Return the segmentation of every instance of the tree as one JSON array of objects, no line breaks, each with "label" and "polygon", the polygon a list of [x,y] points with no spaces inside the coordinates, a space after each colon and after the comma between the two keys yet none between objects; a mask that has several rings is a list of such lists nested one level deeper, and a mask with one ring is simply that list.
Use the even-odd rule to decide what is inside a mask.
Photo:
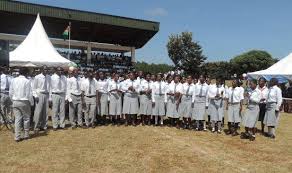
[{"label": "tree", "polygon": [[149,64],[145,62],[141,61],[143,62],[137,62],[135,65],[135,69],[138,71],[143,71],[145,73],[150,73],[154,74],[161,73],[165,73],[169,71],[173,70],[174,67],[170,65],[166,64]]},{"label": "tree", "polygon": [[180,34],[173,34],[169,36],[169,40],[167,44],[168,54],[170,58],[173,62],[176,68],[178,68],[183,69],[186,73],[191,74],[197,74],[201,72],[201,65],[206,59],[206,58],[202,53],[202,48],[198,43],[193,41],[192,38],[192,33],[190,32],[183,32],[179,35]]},{"label": "tree", "polygon": [[229,62],[223,61],[219,61],[217,62],[208,62],[203,64],[202,67],[202,73],[200,74],[208,75],[210,78],[214,79],[218,77],[223,77],[225,79],[229,79],[231,75],[231,64]]},{"label": "tree", "polygon": [[272,57],[268,52],[259,50],[252,50],[248,52],[247,52],[235,57],[232,59],[230,61],[232,68],[232,73],[240,75],[244,73],[256,71],[266,69],[278,61]]}]

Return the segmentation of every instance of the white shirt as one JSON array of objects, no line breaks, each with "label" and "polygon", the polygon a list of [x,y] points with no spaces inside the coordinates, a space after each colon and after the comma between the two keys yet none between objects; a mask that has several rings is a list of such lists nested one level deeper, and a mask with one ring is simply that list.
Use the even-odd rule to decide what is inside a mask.
[{"label": "white shirt", "polygon": [[139,83],[140,86],[144,80],[145,82],[145,79],[143,78],[137,77],[136,81]]},{"label": "white shirt", "polygon": [[207,97],[208,91],[209,86],[205,83],[201,84],[200,82],[196,84],[195,85],[195,96],[203,97]]},{"label": "white shirt", "polygon": [[219,94],[223,99],[225,96],[225,88],[221,85],[218,86],[218,88],[216,84],[211,84],[213,85],[209,85],[208,90],[208,98],[211,99],[215,99],[216,95]]},{"label": "white shirt", "polygon": [[187,96],[191,96],[192,98],[192,102],[196,101],[195,100],[195,91],[196,89],[194,84],[192,84],[186,83],[182,84],[182,94]]},{"label": "white shirt", "polygon": [[108,83],[110,82],[106,79],[102,80],[100,78],[97,82],[98,87],[98,91],[102,93],[107,93],[108,87]]},{"label": "white shirt", "polygon": [[83,91],[85,96],[96,96],[96,91],[98,90],[97,85],[97,84],[96,80],[92,79],[93,80],[86,79],[82,81],[81,86],[81,91]]},{"label": "white shirt", "polygon": [[51,77],[51,92],[54,93],[66,93],[67,85],[67,78],[63,75],[60,76],[56,74],[53,74]]},{"label": "white shirt", "polygon": [[167,93],[172,93],[170,94],[178,93],[182,93],[182,84],[180,83],[174,83],[174,82],[170,84],[169,85],[167,89]]},{"label": "white shirt", "polygon": [[41,93],[48,93],[46,94],[50,93],[51,87],[51,77],[48,75],[44,76],[41,72],[41,74],[36,75],[34,79],[33,86],[33,96],[35,97],[39,97],[37,96]]},{"label": "white shirt", "polygon": [[158,82],[160,81],[155,81],[157,82],[153,82],[152,85],[152,102],[155,102],[155,95],[164,95],[164,99],[166,103],[167,101],[167,94],[166,96],[167,88],[167,83],[166,83],[162,81]]},{"label": "white shirt", "polygon": [[67,95],[66,93],[67,97],[66,95],[67,98],[66,99],[70,102],[72,102],[71,95],[72,94],[77,95],[81,95],[81,79],[77,77],[77,78],[73,76],[67,79]]},{"label": "white shirt", "polygon": [[20,75],[21,76],[17,77],[12,81],[9,93],[10,97],[14,101],[26,101],[26,100],[30,101],[31,104],[32,102],[32,90],[30,81],[26,78],[24,76]]},{"label": "white shirt", "polygon": [[1,77],[0,81],[1,79],[1,92],[6,93],[10,92],[9,91],[9,89],[11,82],[11,77],[10,76],[5,74],[1,74],[0,78]]},{"label": "white shirt", "polygon": [[282,102],[282,93],[281,89],[277,86],[276,85],[274,86],[269,88],[267,94],[266,99],[267,97],[267,102],[269,103],[273,103],[273,102],[277,104],[277,106],[276,110],[279,110],[281,106]]},{"label": "white shirt", "polygon": [[140,91],[147,91],[152,89],[152,83],[153,85],[152,81],[147,82],[149,81],[146,80],[143,80],[140,85]]},{"label": "white shirt", "polygon": [[[256,88],[260,91],[260,95],[261,99],[268,99],[266,97],[268,93],[268,88],[265,86],[261,88],[259,86]],[[267,101],[265,100],[263,101],[261,101],[261,103],[265,103]]]},{"label": "white shirt", "polygon": [[[130,80],[125,80],[122,86],[122,87],[126,94],[129,93],[127,94],[138,93],[139,91],[139,86],[140,88],[139,83],[140,82],[136,80],[132,80],[128,79]],[[133,87],[135,91],[134,92],[130,90],[129,91],[129,87],[133,86],[131,87]]]},{"label": "white shirt", "polygon": [[258,91],[257,87],[255,90],[251,90],[248,92],[249,96],[248,98],[248,102],[259,103],[261,99],[261,93],[259,89]]},{"label": "white shirt", "polygon": [[234,87],[236,88],[231,87],[227,90],[226,97],[227,99],[228,97],[228,102],[231,103],[237,103],[241,102],[244,98],[244,89],[243,91],[241,87]]},{"label": "white shirt", "polygon": [[[116,93],[116,91],[112,91],[113,90],[118,89],[116,90],[121,90],[121,83],[120,82],[116,82],[113,80],[108,83],[108,87],[107,92],[112,93]],[[110,92],[111,90],[112,92]]]}]

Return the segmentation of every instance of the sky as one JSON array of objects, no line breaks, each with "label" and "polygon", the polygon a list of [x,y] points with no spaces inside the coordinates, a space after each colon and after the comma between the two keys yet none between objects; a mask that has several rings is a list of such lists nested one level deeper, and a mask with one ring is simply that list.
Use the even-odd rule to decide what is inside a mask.
[{"label": "sky", "polygon": [[266,50],[275,58],[282,58],[292,52],[292,14],[291,10],[292,4],[292,0],[21,0],[27,2],[76,9],[121,16],[160,22],[160,30],[147,44],[136,52],[136,60],[151,63],[163,63],[172,64],[167,52],[166,46],[168,38],[171,34],[176,34],[185,31],[189,31],[193,33],[193,39],[198,42],[202,46],[204,55],[207,56],[207,61],[223,61],[231,59],[235,56],[252,49]]}]

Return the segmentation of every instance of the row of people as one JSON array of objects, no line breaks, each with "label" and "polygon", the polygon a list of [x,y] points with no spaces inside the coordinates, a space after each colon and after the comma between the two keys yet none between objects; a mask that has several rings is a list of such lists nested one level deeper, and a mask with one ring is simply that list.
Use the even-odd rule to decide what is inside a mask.
[{"label": "row of people", "polygon": [[[141,116],[142,124],[149,124],[152,117],[156,126],[157,124],[163,125],[166,117],[170,120],[170,124],[177,127],[192,128],[199,131],[202,124],[202,130],[207,130],[205,123],[206,113],[210,115],[212,132],[222,133],[222,124],[224,116],[224,109],[228,109],[228,129],[226,129],[226,134],[238,135],[239,124],[241,121],[246,128],[246,132],[242,134],[242,138],[255,139],[255,130],[256,124],[260,110],[259,106],[262,102],[266,104],[265,117],[262,123],[268,126],[268,136],[274,139],[280,106],[282,102],[281,90],[277,87],[277,83],[276,79],[272,79],[269,84],[269,88],[261,91],[257,86],[257,81],[249,81],[249,87],[245,90],[239,86],[239,80],[233,80],[231,88],[224,87],[222,79],[216,79],[215,84],[207,84],[205,78],[201,75],[198,82],[194,82],[192,76],[188,76],[182,84],[179,76],[170,76],[164,81],[161,73],[155,76],[148,74],[143,77],[142,73],[136,78],[134,73],[128,73],[128,79],[121,79],[119,74],[114,74],[111,79],[106,79],[103,73],[99,73],[99,80],[95,79],[94,71],[88,71],[81,79],[77,69],[70,71],[68,76],[63,75],[64,71],[60,68],[56,68],[55,73],[51,76],[47,74],[47,68],[43,66],[41,73],[32,78],[28,79],[24,78],[25,69],[21,69],[19,76],[11,80],[11,85],[8,96],[13,100],[13,108],[22,107],[23,111],[17,112],[18,109],[13,109],[16,118],[15,125],[15,141],[21,140],[21,122],[18,118],[23,119],[24,125],[24,138],[28,138],[29,132],[29,117],[27,117],[29,110],[24,108],[23,101],[31,105],[35,104],[33,120],[35,133],[41,130],[47,129],[48,115],[48,108],[49,102],[52,102],[52,121],[54,130],[65,128],[65,103],[69,101],[69,120],[73,129],[79,126],[83,127],[83,120],[84,118],[86,128],[90,127],[95,127],[97,115],[104,121],[108,117],[115,122],[123,118],[125,119],[125,125],[136,125],[137,121],[137,115]],[[244,97],[248,100],[245,116],[241,117],[242,108]],[[1,84],[1,93],[2,95],[2,86],[5,80]],[[195,119],[195,126],[191,123]],[[3,91],[7,92],[7,87]],[[27,80],[29,84],[27,87]]]}]

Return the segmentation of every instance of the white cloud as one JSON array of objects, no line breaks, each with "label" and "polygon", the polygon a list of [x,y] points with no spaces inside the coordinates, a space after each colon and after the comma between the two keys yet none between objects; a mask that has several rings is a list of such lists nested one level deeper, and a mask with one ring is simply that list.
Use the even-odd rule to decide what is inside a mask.
[{"label": "white cloud", "polygon": [[156,17],[157,16],[167,16],[168,15],[168,11],[167,10],[163,8],[157,7],[158,8],[149,9],[145,11],[146,16],[147,15]]}]

